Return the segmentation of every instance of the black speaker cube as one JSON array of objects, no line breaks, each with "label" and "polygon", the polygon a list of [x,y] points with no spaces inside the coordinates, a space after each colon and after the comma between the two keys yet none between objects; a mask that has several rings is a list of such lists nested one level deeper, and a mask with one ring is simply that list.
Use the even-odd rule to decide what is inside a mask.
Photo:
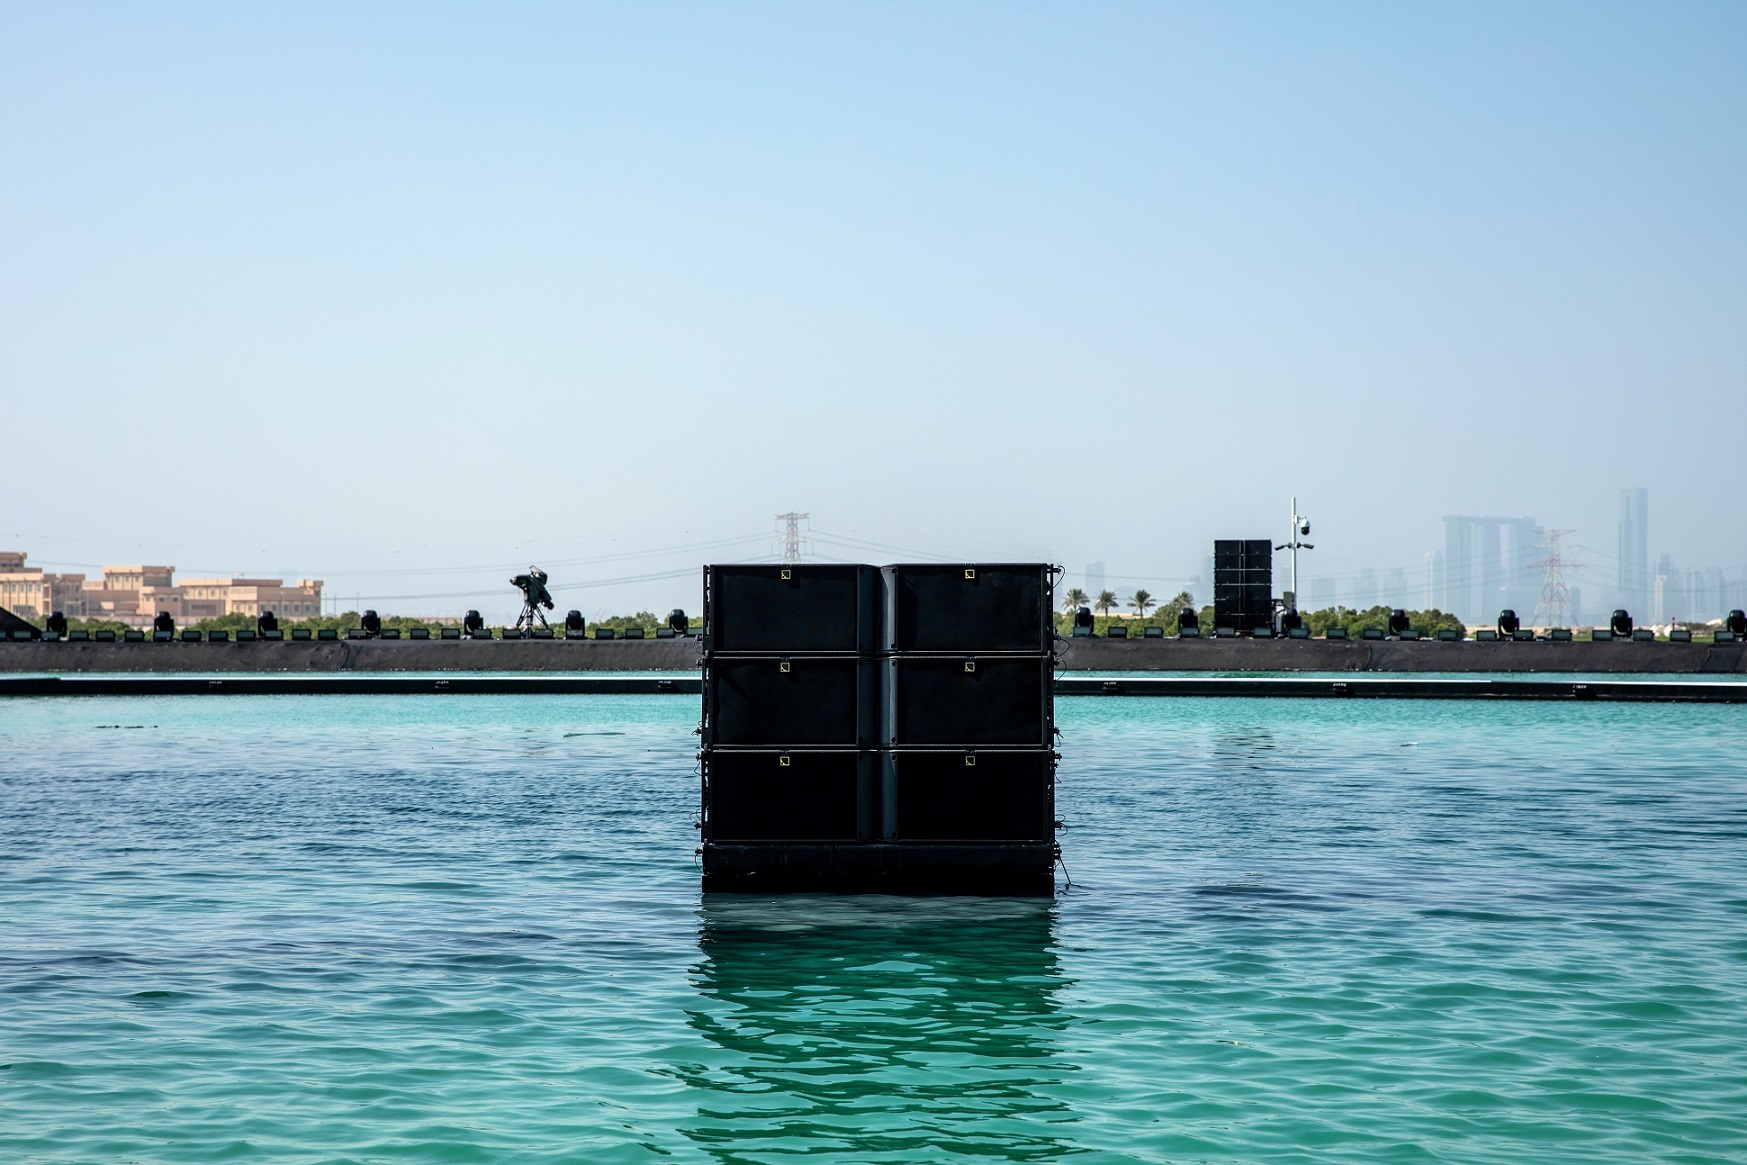
[{"label": "black speaker cube", "polygon": [[1049,894],[1053,889],[1054,838],[1053,667],[1053,568],[1038,564],[924,564],[889,566],[757,565],[706,567],[703,640],[703,861],[705,890]]},{"label": "black speaker cube", "polygon": [[704,731],[706,746],[807,746],[872,747],[877,743],[879,669],[875,658],[855,655],[735,656],[712,655],[705,664],[706,713]]},{"label": "black speaker cube", "polygon": [[874,834],[878,780],[876,753],[849,751],[760,750],[756,751],[707,752],[704,762],[706,837],[716,841],[854,841]]},{"label": "black speaker cube", "polygon": [[867,652],[876,650],[879,609],[879,575],[876,567],[849,565],[794,565],[727,565],[706,567],[705,630],[710,651],[729,653]]},{"label": "black speaker cube", "polygon": [[1044,751],[901,751],[888,754],[896,784],[897,819],[894,832],[896,841],[1047,841],[1053,839],[1054,755]]},{"label": "black speaker cube", "polygon": [[886,650],[897,652],[1045,652],[1051,649],[1053,636],[1050,568],[1036,564],[893,565],[882,569],[885,603],[884,634]]},{"label": "black speaker cube", "polygon": [[946,745],[969,747],[994,746],[1048,748],[1052,742],[1052,660],[1046,656],[895,656],[886,660],[882,744],[891,747]]}]

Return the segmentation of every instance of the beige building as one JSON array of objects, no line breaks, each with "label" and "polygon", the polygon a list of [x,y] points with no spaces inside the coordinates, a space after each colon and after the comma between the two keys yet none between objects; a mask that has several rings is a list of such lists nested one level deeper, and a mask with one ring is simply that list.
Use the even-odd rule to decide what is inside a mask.
[{"label": "beige building", "polygon": [[92,580],[81,574],[54,574],[26,566],[26,553],[0,550],[0,605],[22,617],[39,620],[57,609],[70,618],[114,620],[132,627],[149,628],[158,614],[167,613],[180,625],[224,615],[256,617],[268,610],[289,621],[320,615],[323,581],[304,579],[289,587],[281,579],[237,578],[192,579],[176,584],[173,565],[114,565],[102,567],[102,578]]},{"label": "beige building", "polygon": [[0,606],[25,619],[41,619],[54,610],[82,609],[85,576],[81,574],[59,574],[28,566],[26,552],[0,551]]},{"label": "beige building", "polygon": [[233,614],[257,617],[264,612],[271,611],[281,618],[294,620],[315,617],[321,613],[322,580],[304,579],[289,587],[280,579],[230,577],[226,578],[184,580],[176,590],[180,593],[183,614],[177,620],[191,622],[207,618]]}]

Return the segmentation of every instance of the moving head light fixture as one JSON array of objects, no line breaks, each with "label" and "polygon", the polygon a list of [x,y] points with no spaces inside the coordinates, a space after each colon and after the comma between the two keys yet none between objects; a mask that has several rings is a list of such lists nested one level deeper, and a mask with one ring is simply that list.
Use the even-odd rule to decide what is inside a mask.
[{"label": "moving head light fixture", "polygon": [[689,632],[689,620],[684,609],[674,608],[667,617],[667,626],[678,636],[686,636]]},{"label": "moving head light fixture", "polygon": [[579,610],[571,609],[565,616],[564,625],[566,632],[584,632],[586,624],[582,614]]},{"label": "moving head light fixture", "polygon": [[368,609],[363,612],[360,622],[362,630],[369,636],[373,638],[379,636],[382,630],[381,620],[377,612],[372,609]]},{"label": "moving head light fixture", "polygon": [[46,621],[46,630],[64,638],[68,630],[68,622],[63,612],[56,610],[49,615]]},{"label": "moving head light fixture", "polygon": [[1610,622],[1610,628],[1615,638],[1622,638],[1629,639],[1633,636],[1634,626],[1633,619],[1628,611],[1624,609],[1617,609],[1613,612]]},{"label": "moving head light fixture", "polygon": [[268,610],[261,613],[257,619],[257,633],[263,633],[280,630],[277,618],[273,611]]},{"label": "moving head light fixture", "polygon": [[479,611],[475,609],[468,609],[463,618],[463,630],[469,634],[483,630],[484,623]]},{"label": "moving head light fixture", "polygon": [[1497,620],[1497,628],[1502,639],[1511,639],[1520,628],[1520,620],[1516,613],[1513,609],[1502,609]]},{"label": "moving head light fixture", "polygon": [[1387,629],[1390,636],[1399,638],[1405,632],[1410,629],[1410,620],[1404,609],[1393,609],[1388,616]]}]

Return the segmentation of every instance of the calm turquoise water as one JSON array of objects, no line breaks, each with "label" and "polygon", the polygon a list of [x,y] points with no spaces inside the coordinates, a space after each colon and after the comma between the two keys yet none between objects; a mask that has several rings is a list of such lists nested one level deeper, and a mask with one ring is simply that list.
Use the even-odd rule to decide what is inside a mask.
[{"label": "calm turquoise water", "polygon": [[1064,698],[1063,842],[1075,884],[1053,901],[699,898],[692,848],[694,699],[666,697],[441,697],[8,700],[0,716],[0,1160],[72,1162],[402,1162],[825,1161],[1696,1162],[1747,1158],[1747,708],[1715,707]]}]

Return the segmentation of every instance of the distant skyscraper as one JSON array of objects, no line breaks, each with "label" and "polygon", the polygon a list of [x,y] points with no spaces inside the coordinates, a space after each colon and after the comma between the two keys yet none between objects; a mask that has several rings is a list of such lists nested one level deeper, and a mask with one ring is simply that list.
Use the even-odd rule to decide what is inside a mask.
[{"label": "distant skyscraper", "polygon": [[1105,578],[1105,564],[1101,561],[1086,564],[1085,570],[1086,589],[1091,599],[1095,600],[1106,587]]},{"label": "distant skyscraper", "polygon": [[1354,594],[1353,609],[1362,611],[1378,605],[1378,582],[1375,570],[1371,568],[1362,568],[1354,584]]},{"label": "distant skyscraper", "polygon": [[1617,561],[1618,567],[1618,592],[1620,605],[1637,614],[1648,614],[1651,597],[1647,528],[1647,489],[1640,487],[1621,490]]},{"label": "distant skyscraper", "polygon": [[1441,593],[1437,607],[1468,622],[1491,622],[1503,608],[1514,609],[1525,619],[1531,616],[1537,604],[1542,579],[1531,568],[1536,558],[1538,525],[1533,518],[1446,516]]},{"label": "distant skyscraper", "polygon": [[1392,567],[1389,571],[1384,590],[1383,603],[1391,607],[1411,607],[1414,601],[1409,591],[1406,569],[1401,567]]}]

